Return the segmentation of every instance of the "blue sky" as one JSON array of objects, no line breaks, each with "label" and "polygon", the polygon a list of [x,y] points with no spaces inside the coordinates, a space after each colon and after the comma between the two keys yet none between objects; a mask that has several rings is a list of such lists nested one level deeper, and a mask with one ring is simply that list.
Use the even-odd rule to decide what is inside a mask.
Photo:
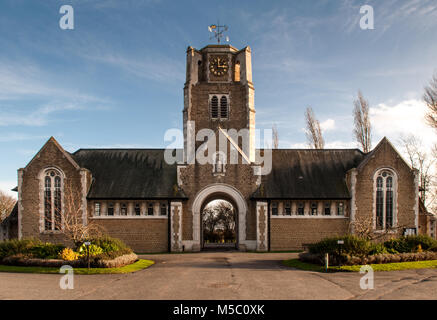
[{"label": "blue sky", "polygon": [[[306,147],[303,115],[306,107],[311,106],[322,124],[327,147],[355,147],[352,131],[352,104],[359,88],[370,102],[374,133],[374,145],[385,135],[396,144],[401,134],[413,133],[421,137],[428,146],[436,139],[432,131],[425,126],[422,119],[425,108],[421,100],[423,88],[437,69],[437,2],[433,0],[336,1],[330,0],[294,1],[252,1],[76,0],[1,0],[0,8],[0,189],[7,190],[16,185],[16,170],[26,165],[52,134],[67,151],[73,152],[81,147],[165,147],[163,136],[167,128],[182,128],[183,89],[185,72],[185,52],[189,45],[199,49],[212,42],[206,26],[219,21],[229,26],[230,44],[238,48],[251,45],[257,126],[261,129],[277,124],[281,148]],[[60,8],[64,3],[74,7],[75,30],[63,30],[59,28]],[[360,7],[366,4],[374,6],[375,30],[360,30]]]}]

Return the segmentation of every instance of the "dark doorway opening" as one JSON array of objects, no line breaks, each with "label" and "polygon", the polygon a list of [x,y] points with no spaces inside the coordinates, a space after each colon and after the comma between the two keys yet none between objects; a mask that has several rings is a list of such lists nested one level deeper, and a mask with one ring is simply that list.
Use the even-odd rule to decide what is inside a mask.
[{"label": "dark doorway opening", "polygon": [[228,250],[235,250],[237,247],[237,228],[236,211],[234,205],[229,201],[221,199],[217,199],[209,202],[204,208],[202,212],[202,249],[205,250],[219,251]]}]

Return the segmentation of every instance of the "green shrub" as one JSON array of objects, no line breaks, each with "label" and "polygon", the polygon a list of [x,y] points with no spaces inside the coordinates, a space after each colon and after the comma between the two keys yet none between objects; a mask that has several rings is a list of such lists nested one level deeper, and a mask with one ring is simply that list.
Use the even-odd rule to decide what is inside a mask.
[{"label": "green shrub", "polygon": [[34,239],[25,239],[21,240],[13,239],[14,240],[9,240],[1,242],[0,243],[0,260],[1,260],[7,257],[19,254],[27,254],[29,249],[34,246],[42,243],[38,240]]},{"label": "green shrub", "polygon": [[103,253],[103,252],[102,248],[94,244],[89,244],[91,245],[87,246],[84,244],[82,244],[78,251],[79,255],[85,257],[89,254],[89,256],[97,256]]},{"label": "green shrub", "polygon": [[385,244],[379,243],[372,243],[370,246],[370,251],[369,249],[368,255],[379,255],[384,254],[393,253],[395,252],[389,252],[389,250],[383,245]]},{"label": "green shrub", "polygon": [[104,237],[94,238],[90,240],[91,243],[96,245],[103,249],[103,253],[122,251],[129,250],[131,251],[129,253],[133,252],[132,251],[122,240],[105,236]]},{"label": "green shrub", "polygon": [[31,254],[34,258],[47,259],[55,259],[59,256],[58,255],[65,247],[64,245],[48,243],[42,243],[34,245],[30,248],[29,248],[27,252]]},{"label": "green shrub", "polygon": [[437,244],[435,245],[428,249],[428,250],[433,252],[437,252]]},{"label": "green shrub", "polygon": [[[367,255],[371,249],[371,245],[370,241],[350,235],[337,237],[327,238],[309,246],[309,252],[315,254],[324,254],[328,253],[329,255],[336,256],[348,255],[353,256],[360,256]],[[338,244],[338,240],[344,241],[344,244]]]},{"label": "green shrub", "polygon": [[11,240],[0,242],[0,260],[1,260],[7,257],[18,255],[22,255],[37,258],[45,259],[49,259],[56,258],[59,252],[66,248],[62,245],[49,243],[44,243],[37,239],[24,239],[20,240],[14,239]]},{"label": "green shrub", "polygon": [[394,250],[400,253],[409,253],[417,251],[420,245],[421,249],[426,251],[432,248],[437,245],[437,241],[430,237],[426,235],[418,235],[416,236],[404,236],[396,239],[392,239],[385,242],[384,246],[388,249]]}]

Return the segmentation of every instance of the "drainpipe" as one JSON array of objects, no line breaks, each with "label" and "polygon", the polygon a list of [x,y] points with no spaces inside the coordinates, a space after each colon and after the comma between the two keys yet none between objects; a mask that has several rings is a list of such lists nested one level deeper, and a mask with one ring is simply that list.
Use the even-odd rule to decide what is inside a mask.
[{"label": "drainpipe", "polygon": [[168,199],[167,211],[168,219],[168,252],[171,252],[171,201],[172,200]]},{"label": "drainpipe", "polygon": [[267,222],[268,240],[268,250],[270,253],[271,249],[271,245],[270,243],[271,238],[270,225],[271,221],[270,220],[270,205],[271,201],[269,198],[268,202],[267,219],[268,217]]}]

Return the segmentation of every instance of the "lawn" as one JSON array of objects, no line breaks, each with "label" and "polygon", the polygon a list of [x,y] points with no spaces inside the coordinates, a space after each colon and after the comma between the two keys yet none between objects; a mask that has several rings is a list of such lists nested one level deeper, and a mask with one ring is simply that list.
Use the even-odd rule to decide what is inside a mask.
[{"label": "lawn", "polygon": [[[394,271],[414,269],[437,268],[437,260],[429,260],[425,261],[404,262],[398,263],[376,264],[370,264],[374,271]],[[298,259],[291,259],[289,260],[284,260],[283,263],[286,266],[308,271],[325,272],[324,266],[303,262]],[[362,265],[356,265],[354,266],[335,266],[329,267],[328,271],[333,272],[343,271],[350,272],[359,272]]]},{"label": "lawn", "polygon": [[[74,268],[74,274],[80,274],[78,275],[87,274],[123,274],[130,273],[142,270],[147,268],[154,264],[154,261],[148,260],[144,260],[140,259],[134,263],[123,267],[115,268],[90,268],[90,271],[86,268]],[[23,273],[31,273],[54,274],[59,274],[59,268],[51,267],[44,267],[22,266],[16,266],[0,265],[0,272]]]}]

